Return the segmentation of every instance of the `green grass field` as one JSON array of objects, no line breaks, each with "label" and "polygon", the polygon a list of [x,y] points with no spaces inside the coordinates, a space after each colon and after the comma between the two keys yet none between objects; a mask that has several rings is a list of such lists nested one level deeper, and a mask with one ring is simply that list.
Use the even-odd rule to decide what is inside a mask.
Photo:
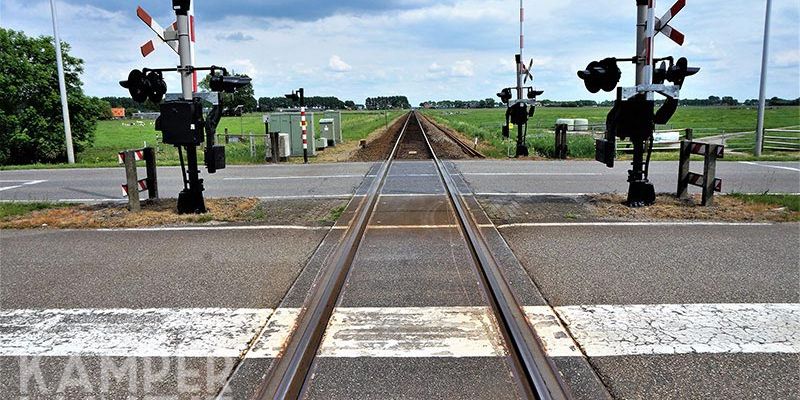
[{"label": "green grass field", "polygon": [[[145,145],[156,146],[159,132],[154,131],[154,121],[114,120],[112,121],[99,121],[94,146],[78,154],[77,159],[79,166],[117,166],[117,152],[127,149],[140,148]],[[229,134],[252,133],[263,136],[256,137],[256,156],[251,158],[249,139],[239,143],[227,143],[226,148],[226,155],[228,164],[253,164],[262,162],[265,155],[264,127],[261,113],[236,117],[224,117],[218,127],[218,133],[223,133],[227,127]],[[403,111],[373,112],[342,112],[342,123],[343,137],[345,141],[360,140],[400,115]],[[158,156],[160,165],[177,165],[179,161],[176,148],[161,144]],[[319,133],[319,121],[322,117],[322,113],[315,113],[315,131]]]},{"label": "green grass field", "polygon": [[[703,107],[681,107],[667,126],[658,129],[678,129],[693,128],[696,138],[740,132],[754,131],[757,117],[757,110],[753,108]],[[505,157],[509,149],[509,143],[502,140],[501,127],[504,121],[505,109],[481,109],[477,110],[425,110],[424,113],[472,138],[477,136],[481,141],[491,144],[487,156],[494,157]],[[551,133],[556,120],[560,118],[584,118],[589,120],[590,124],[604,124],[609,108],[551,108],[539,107],[529,126],[528,133],[528,143],[542,156],[552,156],[554,148],[554,139]],[[776,107],[766,110],[765,124],[768,129],[800,125],[800,107]],[[594,158],[594,142],[590,136],[580,135],[569,135],[569,151],[572,158]],[[740,148],[752,147],[756,135],[750,134],[732,141],[730,145]],[[765,159],[800,159],[800,155],[796,153],[766,152]],[[677,155],[673,152],[654,155],[656,159],[676,159]],[[737,158],[747,158],[746,155]]]}]

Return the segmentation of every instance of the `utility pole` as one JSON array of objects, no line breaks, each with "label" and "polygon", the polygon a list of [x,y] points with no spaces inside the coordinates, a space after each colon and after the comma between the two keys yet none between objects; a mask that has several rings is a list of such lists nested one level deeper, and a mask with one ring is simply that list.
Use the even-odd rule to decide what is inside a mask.
[{"label": "utility pole", "polygon": [[768,63],[769,37],[771,17],[771,10],[772,0],[766,0],[766,10],[764,34],[761,71],[759,100],[758,117],[756,132],[756,141],[754,153],[755,157],[760,157],[762,152],[763,143],[765,106],[767,71]]},{"label": "utility pole", "polygon": [[62,113],[65,135],[65,143],[66,145],[68,164],[75,164],[75,158],[73,145],[66,87],[65,81],[62,55],[60,38],[58,29],[57,14],[54,0],[50,0],[52,18],[54,34],[54,42],[56,55],[58,79],[59,79],[59,87],[62,106]]}]

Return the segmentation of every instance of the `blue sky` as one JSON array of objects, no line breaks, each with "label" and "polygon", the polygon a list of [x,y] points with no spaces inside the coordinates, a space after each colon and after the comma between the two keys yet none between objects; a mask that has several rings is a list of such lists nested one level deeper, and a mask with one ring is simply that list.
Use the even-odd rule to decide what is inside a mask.
[{"label": "blue sky", "polygon": [[[492,98],[499,88],[514,84],[513,54],[518,50],[518,2],[514,0],[389,0],[309,1],[287,0],[201,0],[196,3],[198,43],[197,63],[222,65],[252,75],[257,96],[279,96],[297,87],[305,87],[307,95],[330,95],[362,102],[366,96],[404,94],[415,104],[428,100]],[[534,57],[535,85],[545,91],[544,99],[611,99],[611,95],[603,92],[593,95],[587,92],[575,73],[592,60],[610,56],[629,57],[634,53],[635,6],[633,0],[530,0],[526,2],[526,58]],[[691,0],[671,24],[687,35],[686,43],[680,48],[662,36],[656,42],[656,56],[685,56],[703,71],[687,80],[682,96],[688,98],[730,95],[740,99],[755,98],[758,94],[765,0]],[[170,1],[58,0],[61,36],[73,46],[73,54],[86,60],[84,78],[86,93],[99,96],[126,96],[126,92],[116,84],[133,68],[174,66],[178,58],[163,44],[145,60],[137,49],[154,35],[135,17],[136,4],[141,4],[164,26],[172,21]],[[769,64],[768,97],[800,98],[800,0],[774,0],[772,34]],[[0,0],[0,26],[36,35],[52,35],[48,1],[39,0]],[[624,66],[622,83],[629,86],[633,81],[632,67]],[[658,2],[657,15],[664,13],[673,0]],[[170,91],[177,91],[177,77],[169,77]]]}]

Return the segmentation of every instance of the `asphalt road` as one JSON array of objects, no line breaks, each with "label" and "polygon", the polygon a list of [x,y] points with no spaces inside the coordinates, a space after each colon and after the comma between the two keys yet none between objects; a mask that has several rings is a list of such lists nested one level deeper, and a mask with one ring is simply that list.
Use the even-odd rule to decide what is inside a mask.
[{"label": "asphalt road", "polygon": [[[800,394],[800,333],[788,340],[794,351],[745,346],[740,341],[769,342],[764,332],[776,332],[787,328],[797,333],[800,325],[800,225],[792,223],[766,226],[568,226],[538,226],[501,228],[501,232],[550,305],[561,312],[561,317],[615,397],[620,398],[798,398]],[[589,319],[576,316],[577,309],[596,315],[606,314],[603,322],[596,325]],[[612,350],[596,341],[614,341],[613,335],[625,336],[627,331],[632,336],[619,339],[624,343]],[[792,310],[769,322],[767,317],[775,308]],[[680,344],[671,344],[663,337],[674,337],[693,348],[679,351]],[[635,320],[630,316],[651,313],[652,319]],[[735,323],[725,324],[736,316],[741,316],[740,327]],[[623,328],[616,332],[609,321]],[[749,333],[736,336],[738,328]],[[693,343],[693,335],[704,338]],[[723,344],[714,337],[726,337]],[[686,319],[669,315],[688,315]]]},{"label": "asphalt road", "polygon": [[[210,229],[204,226],[195,230],[107,231],[0,231],[0,397],[62,397],[201,396],[215,393],[230,376],[241,377],[233,384],[249,391],[277,355],[273,342],[291,324],[319,269],[342,230],[287,228]],[[567,329],[557,336],[574,341],[616,398],[800,398],[800,224],[725,226],[534,225],[502,227],[494,247],[508,243],[524,269],[512,274],[527,310],[552,309]],[[481,310],[483,302],[473,275],[462,258],[462,239],[453,232],[451,214],[430,168],[400,165],[392,174],[341,301],[334,329],[315,364],[308,396],[313,398],[449,396],[467,398],[513,398],[502,353]],[[609,170],[594,162],[456,161],[471,189],[488,196],[509,193],[582,193],[626,190],[625,165]],[[209,196],[350,196],[375,172],[373,163],[233,167],[206,180]],[[0,171],[0,200],[118,200],[122,169]],[[717,167],[726,192],[800,192],[800,163],[722,163]],[[675,162],[656,162],[651,175],[658,191],[672,191],[675,185]],[[556,347],[548,349],[571,379],[580,379],[582,357],[562,354]],[[177,168],[162,168],[161,192],[167,197],[181,186]],[[431,225],[405,241],[397,233],[398,225]],[[420,201],[401,201],[412,195],[419,195]],[[409,355],[427,350],[436,356]],[[508,253],[499,258],[516,262]]]},{"label": "asphalt road", "polygon": [[[325,234],[326,230],[258,230],[134,231],[74,231],[58,230],[0,231],[0,398],[24,396],[43,398],[55,395],[62,382],[66,398],[84,398],[92,394],[108,398],[127,398],[128,394],[138,396],[174,396],[190,394],[204,397],[217,393],[234,366],[239,354],[253,338],[264,321],[243,324],[232,315],[276,308]],[[111,364],[123,369],[128,361],[137,374],[109,380],[104,377]],[[215,336],[221,337],[218,348],[231,347],[227,353],[205,351],[206,345]],[[197,329],[204,321],[214,322],[216,317],[224,322]],[[34,326],[30,333],[19,332],[20,326]],[[26,344],[25,339],[42,335],[41,340]],[[179,390],[178,381],[188,379],[185,390]],[[19,315],[24,310],[35,310],[27,315]],[[244,331],[234,336],[237,326]],[[65,348],[57,343],[74,343]],[[206,380],[207,371],[215,379]],[[191,335],[182,335],[182,331],[195,332]]]},{"label": "asphalt road", "polygon": [[[612,170],[594,162],[572,161],[533,162],[515,161],[455,161],[456,165],[476,192],[490,194],[519,193],[581,193],[626,192],[627,166],[622,163]],[[202,173],[208,196],[217,197],[235,196],[274,197],[350,196],[370,169],[373,163],[341,163],[337,164],[234,166],[213,175]],[[101,200],[123,200],[120,185],[125,182],[122,168],[98,169],[44,170],[0,171],[0,200],[96,201]],[[717,176],[723,179],[723,191],[745,193],[779,192],[784,193],[800,193],[800,162],[775,163],[771,162],[748,163],[734,162],[720,162],[717,167]],[[652,162],[651,178],[658,192],[671,192],[675,190],[677,178],[677,162]],[[175,197],[182,186],[179,167],[165,167],[159,169],[159,189],[162,197]],[[702,164],[694,163],[693,170],[702,172]],[[141,169],[140,176],[144,177],[145,172]]]}]

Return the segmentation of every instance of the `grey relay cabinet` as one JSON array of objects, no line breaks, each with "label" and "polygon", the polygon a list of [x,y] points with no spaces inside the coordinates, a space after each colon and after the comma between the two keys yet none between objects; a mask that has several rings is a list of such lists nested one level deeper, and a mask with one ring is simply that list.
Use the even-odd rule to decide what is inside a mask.
[{"label": "grey relay cabinet", "polygon": [[[303,156],[301,117],[299,112],[280,112],[280,113],[270,113],[270,131],[274,132],[287,133],[289,137],[291,152],[291,156]],[[308,122],[307,126],[308,156],[316,156],[316,151],[315,134],[314,113],[306,113],[306,118]]]}]

